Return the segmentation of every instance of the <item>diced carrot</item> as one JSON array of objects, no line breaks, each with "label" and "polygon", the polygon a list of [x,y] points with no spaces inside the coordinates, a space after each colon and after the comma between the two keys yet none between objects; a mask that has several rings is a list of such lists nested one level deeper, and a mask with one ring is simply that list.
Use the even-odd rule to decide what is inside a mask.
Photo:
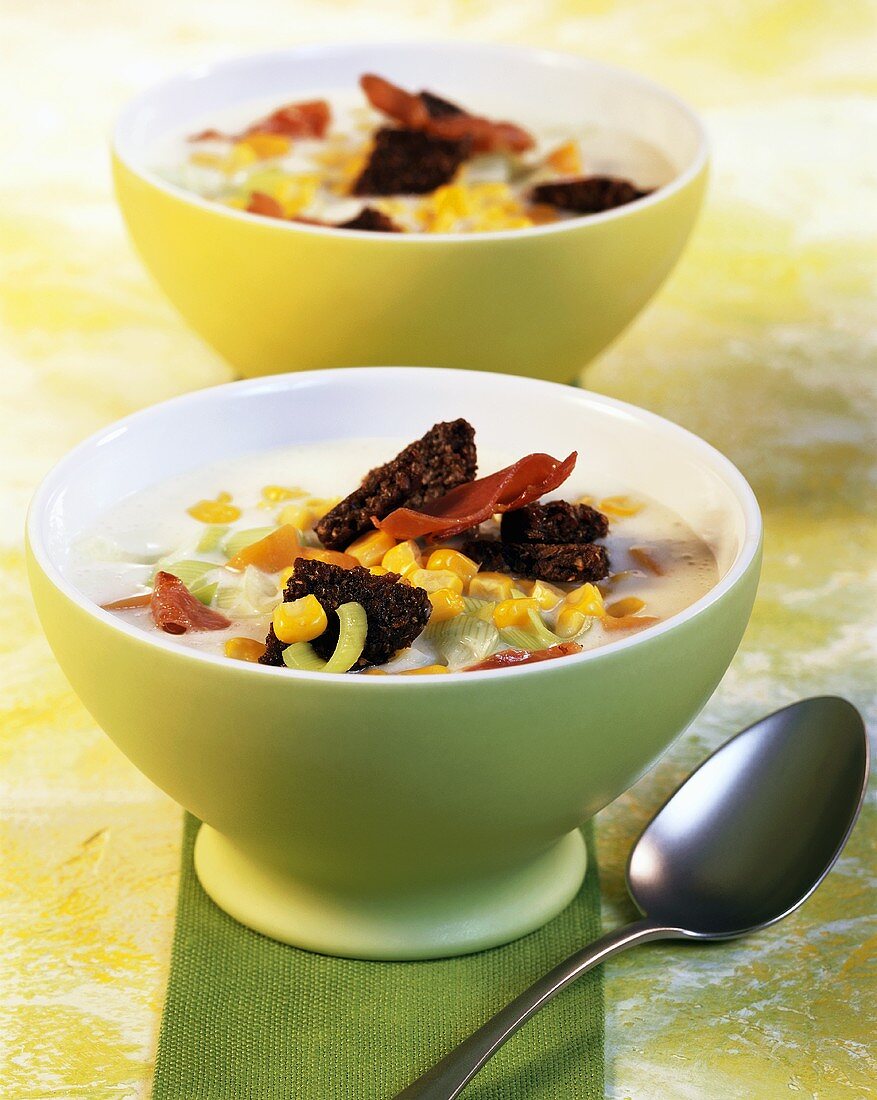
[{"label": "diced carrot", "polygon": [[607,614],[601,621],[605,629],[609,631],[631,630],[638,629],[652,625],[660,621],[658,617],[651,616],[627,615],[616,617]]},{"label": "diced carrot", "polygon": [[292,525],[284,524],[263,538],[242,549],[228,561],[227,568],[242,572],[249,564],[267,573],[275,573],[292,564],[302,551],[297,532]]},{"label": "diced carrot", "polygon": [[631,557],[641,566],[656,575],[664,575],[665,570],[649,549],[642,547],[632,547],[629,552]]},{"label": "diced carrot", "polygon": [[110,611],[149,607],[151,602],[152,592],[125,598],[101,605],[102,609]]},{"label": "diced carrot", "polygon": [[546,158],[546,163],[559,172],[565,175],[576,176],[581,174],[583,169],[581,154],[578,142],[570,141],[561,145],[550,153]]},{"label": "diced carrot", "polygon": [[277,573],[291,566],[299,558],[324,561],[345,568],[352,568],[360,564],[354,557],[346,553],[319,548],[305,547],[299,543],[296,528],[290,524],[283,524],[264,538],[246,547],[227,562],[226,567],[235,571],[241,571],[251,564],[267,573]]},{"label": "diced carrot", "polygon": [[319,548],[302,548],[297,556],[311,560],[318,560],[339,566],[348,569],[358,567],[361,563],[351,555],[339,551],[335,551]]}]

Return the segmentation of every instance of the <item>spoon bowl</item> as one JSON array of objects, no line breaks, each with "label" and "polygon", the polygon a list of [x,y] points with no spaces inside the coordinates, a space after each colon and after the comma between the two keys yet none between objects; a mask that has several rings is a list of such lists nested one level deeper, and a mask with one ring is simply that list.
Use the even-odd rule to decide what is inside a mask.
[{"label": "spoon bowl", "polygon": [[396,1100],[454,1100],[477,1072],[516,1031],[557,994],[589,970],[631,946],[658,939],[720,940],[742,936],[773,924],[800,906],[820,884],[841,853],[861,808],[868,778],[868,745],[863,720],[853,705],[838,697],[819,697],[798,702],[760,720],[724,744],[671,796],[642,833],[628,861],[627,886],[644,919],[611,932],[569,957],[523,992],[397,1096]]},{"label": "spoon bowl", "polygon": [[843,848],[860,808],[867,771],[867,743],[861,716],[849,702],[837,697],[819,697],[800,702],[768,716],[731,739],[714,754],[672,795],[641,835],[628,861],[627,888],[641,912],[661,924],[677,926],[696,938],[732,938],[773,924],[797,908],[819,885]]}]

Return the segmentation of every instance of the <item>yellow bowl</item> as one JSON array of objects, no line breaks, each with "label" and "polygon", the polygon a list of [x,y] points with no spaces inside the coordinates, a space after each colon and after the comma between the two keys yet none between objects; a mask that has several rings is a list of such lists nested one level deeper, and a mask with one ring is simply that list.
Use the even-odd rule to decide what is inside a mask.
[{"label": "yellow bowl", "polygon": [[[135,245],[148,269],[193,328],[244,376],[368,363],[439,365],[568,380],[622,331],[658,288],[679,257],[697,215],[707,175],[707,147],[697,115],[670,93],[645,79],[599,63],[570,56],[499,46],[414,43],[306,47],[231,60],[172,78],[141,95],[121,115],[112,144],[116,194]],[[202,127],[227,109],[247,101],[277,103],[335,89],[354,89],[361,72],[377,71],[407,86],[432,88],[495,116],[578,133],[593,122],[625,131],[654,144],[676,169],[674,180],[640,201],[602,214],[529,229],[474,234],[396,235],[334,230],[257,217],[212,203],[163,180],[156,172],[163,142]]]},{"label": "yellow bowl", "polygon": [[[124,753],[157,785],[203,821],[194,857],[200,881],[219,906],[260,932],[311,950],[367,958],[423,958],[481,950],[530,932],[559,912],[579,890],[586,863],[578,826],[633,783],[696,715],[723,676],[749,619],[759,573],[762,525],[756,500],[739,471],[701,439],[642,410],[574,388],[525,379],[428,369],[362,368],[252,380],[200,391],[139,412],[82,443],[49,474],[32,501],[28,523],[29,573],[36,606],[56,658],[86,707]],[[464,415],[477,425],[480,448],[496,453],[514,440],[564,455],[577,446],[592,484],[625,483],[675,509],[714,550],[721,579],[695,604],[657,625],[571,657],[517,668],[435,676],[349,676],[253,665],[181,646],[169,636],[147,632],[94,605],[75,584],[70,547],[121,499],[190,469],[294,443],[373,436],[414,438],[430,421]]]}]

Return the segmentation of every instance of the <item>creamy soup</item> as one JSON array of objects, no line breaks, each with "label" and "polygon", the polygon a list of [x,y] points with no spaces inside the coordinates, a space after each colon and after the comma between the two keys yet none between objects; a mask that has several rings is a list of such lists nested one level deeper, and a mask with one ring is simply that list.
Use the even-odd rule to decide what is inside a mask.
[{"label": "creamy soup", "polygon": [[[163,178],[208,200],[251,213],[292,220],[311,221],[335,227],[391,232],[476,232],[528,227],[597,212],[631,201],[671,181],[675,170],[660,150],[635,135],[593,124],[574,131],[551,123],[526,126],[524,139],[513,133],[510,148],[504,134],[478,133],[469,150],[455,155],[452,142],[442,147],[371,105],[361,91],[335,89],[285,102],[281,99],[250,101],[202,119],[204,125],[171,135],[156,148],[152,161]],[[311,111],[315,104],[324,104],[325,118],[296,114],[298,106]],[[379,149],[389,126],[393,148]],[[561,183],[560,191],[545,189]]]},{"label": "creamy soup", "polygon": [[[139,596],[144,605],[112,612],[148,634],[161,632],[146,601],[157,573],[176,575],[201,604],[225,616],[229,623],[218,629],[191,629],[174,636],[180,645],[228,656],[258,657],[292,571],[289,565],[274,569],[239,562],[233,570],[226,563],[280,529],[293,530],[302,547],[318,559],[323,552],[313,526],[342,497],[356,489],[366,471],[390,460],[405,444],[405,440],[369,439],[304,445],[212,464],[130,496],[109,510],[95,529],[84,533],[71,547],[66,569],[76,587],[100,606]],[[383,665],[388,673],[438,666],[441,671],[470,667],[501,651],[541,651],[564,641],[584,650],[601,646],[671,617],[701,598],[719,580],[716,561],[710,548],[672,509],[638,492],[635,486],[592,482],[583,466],[544,499],[585,500],[609,518],[608,534],[597,541],[608,550],[609,573],[595,584],[558,583],[480,569],[474,561],[462,570],[459,584],[448,569],[429,568],[435,544],[450,550],[468,545],[464,536],[431,544],[421,539],[376,544],[376,531],[358,541],[371,550],[359,552],[354,542],[341,557],[351,554],[376,574],[400,570],[406,582],[429,591],[434,609],[427,628]],[[479,477],[511,464],[515,456],[478,448]],[[500,525],[493,516],[477,530],[479,539],[497,538]],[[467,633],[476,616],[483,625]]]}]

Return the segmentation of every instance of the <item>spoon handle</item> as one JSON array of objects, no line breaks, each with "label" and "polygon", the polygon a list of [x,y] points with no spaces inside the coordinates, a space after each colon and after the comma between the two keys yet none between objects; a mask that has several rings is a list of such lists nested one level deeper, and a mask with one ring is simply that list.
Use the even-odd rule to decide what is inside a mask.
[{"label": "spoon handle", "polygon": [[594,967],[627,948],[649,940],[679,937],[681,933],[679,929],[665,927],[644,919],[610,932],[592,944],[573,954],[535,982],[410,1085],[397,1094],[395,1100],[454,1100],[472,1078],[510,1037],[528,1020],[562,990]]}]

